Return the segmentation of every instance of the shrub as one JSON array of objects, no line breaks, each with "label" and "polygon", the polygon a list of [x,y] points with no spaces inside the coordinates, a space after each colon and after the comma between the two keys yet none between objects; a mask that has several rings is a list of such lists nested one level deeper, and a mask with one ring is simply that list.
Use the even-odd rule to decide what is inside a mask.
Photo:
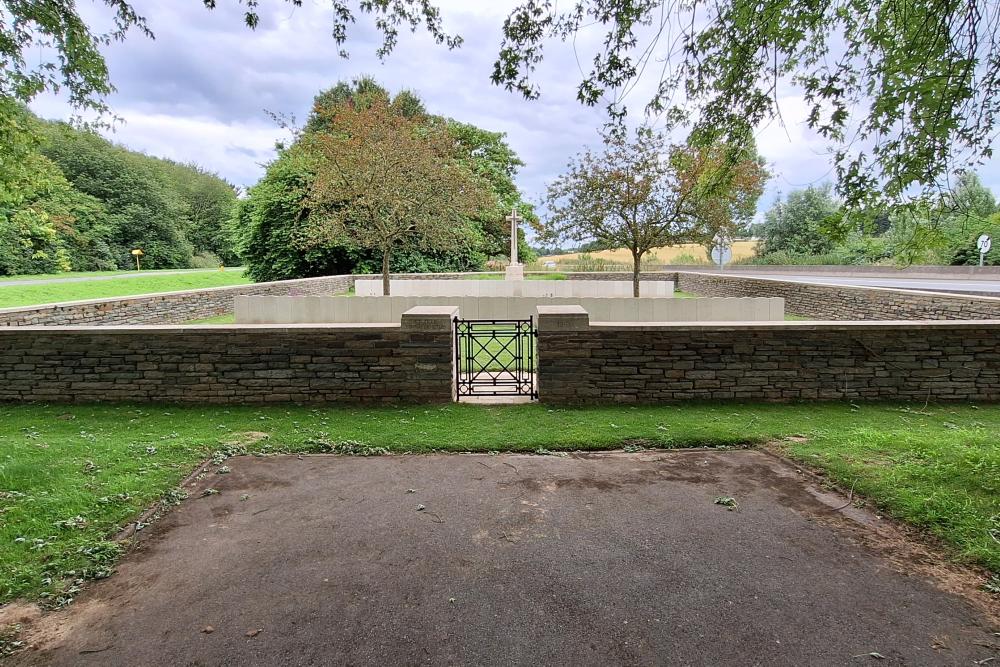
[{"label": "shrub", "polygon": [[192,268],[217,268],[223,264],[222,260],[215,254],[209,251],[203,251],[196,254],[192,259],[191,264]]},{"label": "shrub", "polygon": [[835,253],[811,254],[797,253],[781,250],[762,255],[748,257],[733,261],[738,265],[834,265],[843,264],[842,258]]},{"label": "shrub", "polygon": [[689,253],[682,253],[674,257],[670,264],[677,265],[699,265],[708,263],[706,259],[702,257],[697,257]]}]

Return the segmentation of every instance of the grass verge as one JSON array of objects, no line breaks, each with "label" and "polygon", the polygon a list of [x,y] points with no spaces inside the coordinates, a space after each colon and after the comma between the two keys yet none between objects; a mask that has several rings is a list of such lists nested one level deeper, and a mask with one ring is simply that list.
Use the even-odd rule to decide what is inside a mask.
[{"label": "grass verge", "polygon": [[240,270],[228,270],[224,272],[217,271],[184,273],[167,275],[78,282],[58,282],[36,285],[9,286],[0,288],[0,308],[37,305],[62,302],[136,295],[247,284],[252,281]]},{"label": "grass verge", "polygon": [[[0,283],[13,281],[34,280],[47,280],[68,279],[84,277],[131,276],[138,272],[134,269],[127,270],[99,271],[78,271],[44,274],[28,274],[6,275],[0,276]],[[218,269],[152,269],[148,270],[142,269],[139,273],[154,273],[162,272],[167,273],[210,272]],[[242,270],[242,267],[227,267],[226,271],[237,270]]]},{"label": "grass verge", "polygon": [[[749,404],[557,409],[542,405],[494,406],[456,405],[374,409],[288,407],[0,406],[0,603],[21,597],[36,598],[54,606],[70,600],[81,581],[108,575],[120,551],[109,538],[157,500],[169,498],[181,480],[209,456],[248,451],[252,453],[345,451],[341,443],[354,442],[346,451],[523,451],[617,448],[629,442],[662,447],[735,446],[783,440],[782,449],[789,456],[825,471],[836,482],[877,503],[882,510],[929,532],[949,545],[959,561],[981,565],[1000,573],[1000,407],[826,404],[791,405]],[[244,448],[230,443],[249,442],[248,432],[266,433],[268,437]]]}]

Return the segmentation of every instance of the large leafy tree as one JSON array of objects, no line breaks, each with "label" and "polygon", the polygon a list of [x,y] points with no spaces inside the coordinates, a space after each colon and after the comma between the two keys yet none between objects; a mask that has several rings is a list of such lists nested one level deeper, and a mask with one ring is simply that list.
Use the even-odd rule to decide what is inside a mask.
[{"label": "large leafy tree", "polygon": [[904,199],[917,188],[927,192],[944,186],[953,167],[988,158],[1000,108],[1000,7],[985,1],[922,0],[915,2],[832,0],[815,3],[789,3],[782,0],[735,0],[724,3],[669,3],[662,0],[581,0],[558,4],[553,0],[527,0],[513,10],[504,25],[504,40],[492,80],[532,98],[540,93],[531,76],[549,39],[571,39],[583,30],[603,30],[604,40],[578,87],[578,99],[591,106],[605,101],[613,118],[625,112],[624,98],[650,63],[663,69],[659,84],[646,109],[663,115],[668,124],[692,122],[694,140],[705,145],[721,137],[736,150],[748,135],[747,129],[780,118],[779,99],[789,85],[798,87],[809,107],[808,125],[831,142],[840,192],[851,207]]},{"label": "large leafy tree", "polygon": [[[101,51],[103,47],[126,38],[131,31],[152,39],[153,31],[132,0],[94,0],[106,6],[110,15],[110,28],[102,32],[89,25],[73,0],[0,0],[0,181],[11,178],[32,139],[32,129],[19,121],[16,112],[19,106],[30,102],[43,92],[63,92],[77,110],[96,113],[96,125],[106,124],[112,114],[106,98],[114,91],[109,70]],[[349,29],[361,15],[369,16],[383,41],[376,51],[381,58],[388,55],[395,47],[401,30],[426,30],[437,43],[456,49],[462,42],[460,37],[447,34],[442,25],[439,10],[428,0],[361,0],[357,4],[343,0],[330,0],[333,17],[331,34],[345,58]],[[229,0],[244,8],[243,20],[250,29],[256,28],[261,20],[258,11],[260,0]],[[302,0],[274,0],[275,4],[302,6]],[[200,0],[207,9],[216,9],[219,0]]]},{"label": "large leafy tree", "polygon": [[469,242],[465,222],[491,204],[488,188],[459,162],[456,143],[444,123],[424,122],[396,112],[383,100],[373,100],[368,106],[342,105],[319,112],[330,117],[329,130],[308,135],[305,140],[305,148],[316,157],[318,163],[306,203],[311,216],[306,245],[322,245],[332,238],[348,238],[358,247],[377,251],[382,258],[383,294],[390,294],[390,259],[395,250],[413,248],[444,251]]},{"label": "large leafy tree", "polygon": [[233,240],[230,235],[228,223],[237,200],[235,187],[218,176],[195,164],[182,164],[169,160],[150,157],[149,166],[179,197],[182,205],[182,220],[185,224],[185,236],[202,260],[233,265],[238,261]]},{"label": "large leafy tree", "polygon": [[209,252],[230,258],[234,255],[224,229],[236,199],[232,187],[217,177],[192,166],[182,165],[131,151],[112,143],[92,132],[82,131],[62,123],[45,123],[40,151],[56,164],[75,189],[102,202],[109,213],[101,235],[118,266],[126,269],[135,264],[129,253],[134,247],[145,251],[145,265],[150,268],[186,268],[191,266],[194,254]]},{"label": "large leafy tree", "polygon": [[27,132],[19,136],[31,139],[16,149],[19,155],[15,168],[7,171],[0,180],[0,273],[43,273],[71,270],[102,270],[135,266],[128,251],[137,246],[148,252],[147,266],[189,267],[193,250],[202,254],[205,262],[215,261],[217,257],[236,258],[225,228],[236,194],[227,182],[195,166],[175,163],[123,149],[92,133],[63,124],[41,121],[22,106],[17,107],[11,117]]},{"label": "large leafy tree", "polygon": [[102,239],[107,221],[107,210],[100,201],[74,189],[54,163],[38,153],[29,153],[23,162],[18,179],[0,186],[0,275],[43,273],[52,273],[71,269],[92,270],[115,268],[110,251]]},{"label": "large leafy tree", "polygon": [[840,205],[832,195],[831,186],[827,185],[792,191],[785,201],[777,200],[766,213],[764,222],[757,231],[762,240],[758,252],[763,255],[779,252],[809,255],[828,253],[834,247],[834,237],[826,230],[841,213]]},{"label": "large leafy tree", "polygon": [[[550,214],[545,224],[543,237],[547,240],[595,241],[603,247],[627,248],[633,257],[633,294],[640,297],[640,270],[643,256],[654,248],[688,242],[705,242],[713,231],[709,225],[731,224],[732,211],[739,208],[738,202],[759,196],[760,179],[750,183],[723,176],[730,169],[726,164],[720,169],[713,152],[690,147],[669,145],[663,134],[641,127],[633,139],[621,132],[608,133],[601,151],[587,149],[571,161],[566,172],[548,185],[546,201]],[[747,193],[736,192],[740,188],[747,188]]]},{"label": "large leafy tree", "polygon": [[[469,124],[447,119],[447,129],[458,145],[458,161],[483,180],[491,191],[493,204],[478,212],[472,221],[481,240],[481,250],[487,257],[494,258],[508,256],[510,248],[510,225],[507,218],[512,210],[516,209],[529,226],[539,230],[539,220],[531,205],[523,200],[514,180],[519,168],[525,165],[506,142],[504,133],[488,131]],[[523,263],[531,263],[538,256],[527,244],[524,227],[518,227],[518,254]]]},{"label": "large leafy tree", "polygon": [[[364,77],[349,83],[342,82],[317,94],[311,114],[291,144],[279,147],[279,157],[268,166],[265,176],[239,204],[233,226],[243,260],[254,280],[271,280],[349,272],[381,272],[383,258],[379,250],[362,248],[347,234],[328,234],[318,239],[313,233],[312,210],[306,200],[321,164],[309,147],[315,140],[313,135],[338,131],[338,114],[344,110],[367,111],[374,102],[385,106],[395,114],[440,133],[443,127],[451,138],[455,163],[476,177],[489,194],[482,208],[456,226],[462,241],[456,246],[434,248],[417,244],[396,248],[389,257],[391,272],[422,272],[482,270],[487,257],[505,256],[509,245],[509,227],[503,220],[514,206],[526,219],[538,221],[529,204],[524,202],[513,180],[522,162],[506,143],[504,135],[453,120],[427,114],[422,102],[411,92],[403,90],[394,96],[372,79]],[[521,252],[531,257],[521,231]]]},{"label": "large leafy tree", "polygon": [[306,243],[305,232],[309,212],[303,206],[316,170],[316,161],[298,145],[281,150],[278,158],[269,165],[263,178],[247,192],[247,197],[239,202],[234,212],[232,231],[237,241],[237,248],[251,278],[257,281],[267,281],[352,272],[357,260],[356,255],[344,242],[338,241],[320,246]]},{"label": "large leafy tree", "polygon": [[[923,262],[938,264],[979,264],[979,254],[975,241],[984,232],[996,238],[999,231],[996,202],[992,192],[982,184],[977,174],[972,171],[955,175],[953,190],[931,204],[918,209],[897,212],[894,216],[890,237],[897,252],[897,260],[904,263]],[[986,263],[995,263],[997,255],[995,251],[986,255]]]},{"label": "large leafy tree", "polygon": [[758,201],[770,176],[763,159],[756,151],[755,146],[751,140],[749,147],[733,161],[729,147],[720,143],[704,146],[689,145],[677,150],[674,158],[680,167],[690,172],[700,174],[699,195],[694,202],[694,216],[707,239],[723,238],[731,240],[749,234],[751,222],[756,212]]}]

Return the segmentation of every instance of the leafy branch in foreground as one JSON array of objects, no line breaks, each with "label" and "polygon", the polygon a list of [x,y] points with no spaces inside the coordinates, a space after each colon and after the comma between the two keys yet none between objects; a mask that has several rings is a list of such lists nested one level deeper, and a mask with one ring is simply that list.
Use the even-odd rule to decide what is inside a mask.
[{"label": "leafy branch in foreground", "polygon": [[831,143],[839,190],[849,208],[861,208],[947,188],[950,173],[991,157],[1000,101],[1000,6],[984,0],[919,0],[912,2],[829,0],[813,3],[790,3],[783,0],[733,0],[729,2],[678,2],[663,0],[579,0],[559,5],[553,0],[527,0],[513,10],[503,25],[503,42],[492,76],[494,82],[532,99],[541,93],[533,78],[547,40],[569,40],[598,33],[604,37],[578,88],[578,100],[590,106],[604,101],[613,119],[626,114],[625,99],[650,64],[659,75],[658,86],[646,110],[663,116],[668,124],[692,122],[694,141],[706,145],[720,139],[735,147],[743,146],[749,130],[782,117],[778,99],[799,88],[808,106],[807,125]]}]

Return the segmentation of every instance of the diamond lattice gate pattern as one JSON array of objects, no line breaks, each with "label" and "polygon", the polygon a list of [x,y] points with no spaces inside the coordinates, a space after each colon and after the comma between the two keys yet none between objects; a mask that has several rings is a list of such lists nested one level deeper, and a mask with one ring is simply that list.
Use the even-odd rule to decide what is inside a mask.
[{"label": "diamond lattice gate pattern", "polygon": [[455,339],[457,400],[489,396],[524,396],[534,399],[538,398],[536,379],[536,343],[537,333],[533,318],[525,320],[455,320]]}]

